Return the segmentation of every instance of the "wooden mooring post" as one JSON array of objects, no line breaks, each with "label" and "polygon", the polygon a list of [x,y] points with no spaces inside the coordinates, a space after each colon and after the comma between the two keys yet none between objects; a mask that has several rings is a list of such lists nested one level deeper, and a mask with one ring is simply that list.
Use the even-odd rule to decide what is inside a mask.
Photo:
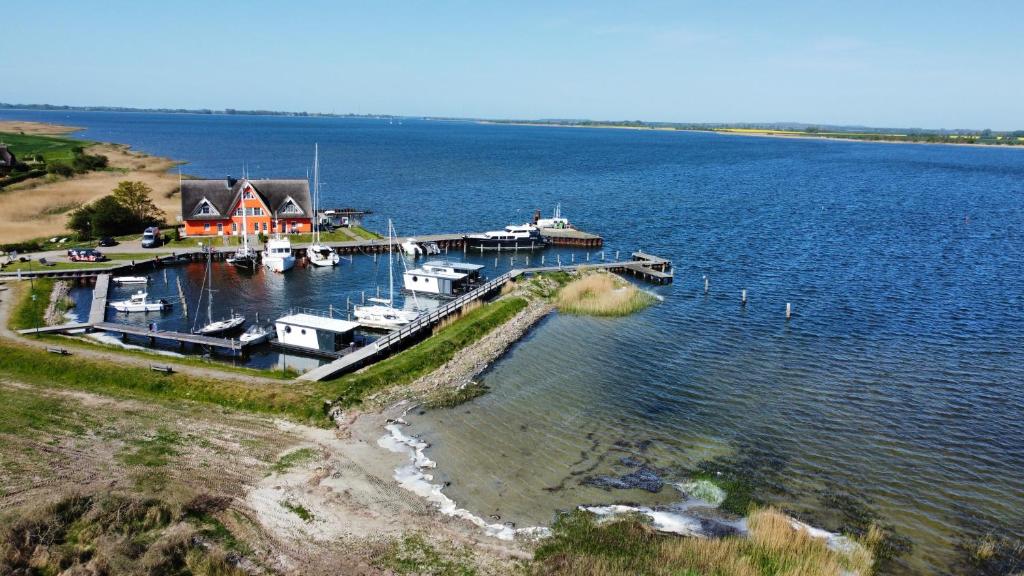
[{"label": "wooden mooring post", "polygon": [[791,316],[791,303],[787,302],[786,305],[786,321],[790,320]]},{"label": "wooden mooring post", "polygon": [[747,303],[747,291],[746,289],[742,289],[741,294],[741,306],[745,306]]},{"label": "wooden mooring post", "polygon": [[179,297],[183,312],[184,315],[187,319],[188,315],[187,301],[185,297],[181,283],[180,276],[176,278]]}]

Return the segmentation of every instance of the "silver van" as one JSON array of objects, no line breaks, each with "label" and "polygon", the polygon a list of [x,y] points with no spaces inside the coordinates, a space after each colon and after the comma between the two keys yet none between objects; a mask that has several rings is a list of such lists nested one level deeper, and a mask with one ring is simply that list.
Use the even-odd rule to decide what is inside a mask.
[{"label": "silver van", "polygon": [[141,241],[141,248],[153,248],[161,245],[160,230],[155,227],[150,227],[145,230]]}]

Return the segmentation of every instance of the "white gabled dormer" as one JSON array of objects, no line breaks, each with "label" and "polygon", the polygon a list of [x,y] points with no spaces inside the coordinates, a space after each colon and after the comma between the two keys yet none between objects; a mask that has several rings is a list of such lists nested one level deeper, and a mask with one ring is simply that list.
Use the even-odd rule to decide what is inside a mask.
[{"label": "white gabled dormer", "polygon": [[193,212],[192,216],[220,216],[219,212],[205,196],[198,204]]},{"label": "white gabled dormer", "polygon": [[282,204],[279,213],[283,216],[303,215],[304,213],[299,204],[289,195]]}]

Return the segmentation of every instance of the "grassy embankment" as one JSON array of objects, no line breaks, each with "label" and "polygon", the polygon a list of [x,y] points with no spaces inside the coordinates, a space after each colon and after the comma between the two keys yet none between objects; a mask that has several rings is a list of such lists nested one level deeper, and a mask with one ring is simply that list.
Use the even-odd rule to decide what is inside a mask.
[{"label": "grassy embankment", "polygon": [[641,290],[631,283],[612,274],[595,272],[583,276],[570,282],[562,287],[555,298],[555,302],[560,312],[583,315],[606,316],[626,316],[647,307],[656,302],[656,297],[647,292]]},{"label": "grassy embankment", "polygon": [[330,395],[344,406],[358,404],[368,395],[389,386],[407,384],[445,364],[460,350],[478,340],[513,317],[528,305],[524,298],[506,298],[482,306],[465,314],[426,340],[366,370],[325,384],[324,388]]},{"label": "grassy embankment", "polygon": [[830,550],[824,541],[795,528],[790,518],[772,509],[759,509],[748,515],[749,537],[689,538],[661,534],[655,531],[642,518],[626,517],[600,522],[590,513],[578,510],[560,517],[553,527],[553,536],[537,549],[531,572],[538,575],[590,576],[646,574],[655,575],[776,576],[836,576],[853,573],[865,576],[871,573],[874,563],[871,550],[878,542],[877,530],[870,533],[858,545],[845,552]]},{"label": "grassy embankment", "polygon": [[[252,412],[284,416],[300,421],[324,425],[323,404],[325,400],[337,401],[346,406],[357,404],[367,395],[386,387],[406,384],[444,364],[459,350],[477,340],[515,315],[527,305],[522,298],[505,298],[485,305],[464,315],[426,340],[361,372],[322,384],[295,383],[277,386],[226,379],[206,378],[179,374],[165,375],[154,373],[146,367],[119,365],[100,360],[55,356],[37,348],[8,342],[0,342],[0,373],[27,383],[79,389],[110,395],[172,401],[181,399],[205,402]],[[25,290],[12,312],[9,324],[12,329],[30,328],[42,322],[53,281],[36,281],[36,300],[32,302],[29,290]],[[70,348],[79,347],[97,349],[112,353],[160,360],[160,364],[200,366],[270,376],[272,372],[215,365],[188,358],[183,359],[161,356],[142,351],[125,351],[59,336],[43,337]]]}]

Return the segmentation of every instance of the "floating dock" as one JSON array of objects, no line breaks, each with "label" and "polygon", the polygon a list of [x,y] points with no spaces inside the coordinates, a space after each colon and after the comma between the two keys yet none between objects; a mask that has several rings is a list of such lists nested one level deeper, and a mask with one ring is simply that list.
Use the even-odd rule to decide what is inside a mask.
[{"label": "floating dock", "polygon": [[369,344],[330,363],[304,373],[298,379],[314,381],[320,381],[336,377],[381,359],[406,347],[413,342],[419,341],[425,331],[430,329],[444,318],[471,302],[499,290],[506,283],[524,275],[531,275],[545,272],[591,270],[606,270],[612,272],[628,272],[645,280],[659,284],[672,283],[671,261],[641,252],[634,252],[632,261],[583,263],[561,266],[550,266],[511,270],[432,311],[419,317],[413,322]]},{"label": "floating dock", "polygon": [[244,344],[236,339],[228,339],[180,332],[157,330],[151,330],[146,327],[129,324],[108,322],[101,322],[91,326],[94,330],[117,333],[127,336],[139,336],[149,338],[151,345],[155,344],[155,340],[161,340],[177,342],[182,346],[187,343],[212,348],[226,349],[232,352],[238,352],[244,349]]}]

